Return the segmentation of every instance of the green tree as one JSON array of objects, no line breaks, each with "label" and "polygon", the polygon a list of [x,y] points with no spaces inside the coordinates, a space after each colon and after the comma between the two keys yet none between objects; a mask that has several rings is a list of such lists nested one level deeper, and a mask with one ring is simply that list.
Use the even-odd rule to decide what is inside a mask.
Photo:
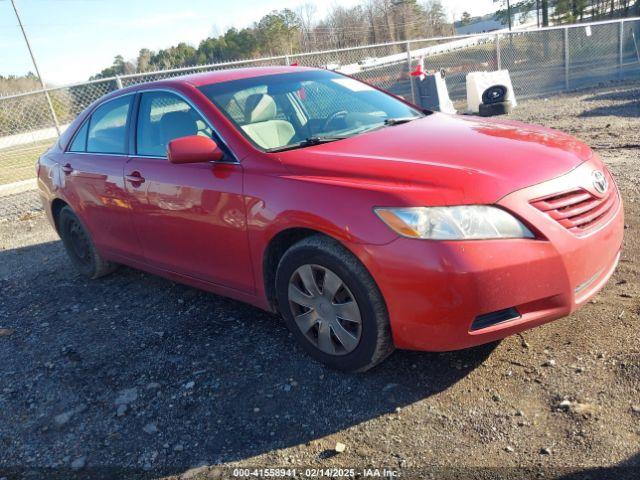
[{"label": "green tree", "polygon": [[[564,0],[520,0],[522,1],[511,0],[512,20],[515,15],[519,15],[521,22],[524,22],[532,12],[536,11],[539,7],[542,21],[542,26],[549,26],[549,20],[553,7],[558,8],[555,6]],[[494,3],[500,3],[500,8],[496,13],[496,18],[502,20],[504,24],[508,23],[507,3],[506,0],[494,0]],[[582,3],[583,0],[568,0],[568,3]],[[584,0],[584,3],[586,4],[588,0]],[[584,8],[581,9],[584,13]]]},{"label": "green tree", "polygon": [[224,41],[222,38],[214,38],[210,37],[202,41],[198,47],[197,52],[197,57],[198,63],[214,63],[222,61],[226,59],[226,53]]},{"label": "green tree", "polygon": [[299,24],[298,19],[294,12],[288,9],[280,11],[274,11],[264,16],[254,27],[259,44],[261,53],[270,55],[274,55],[285,52],[292,53],[294,47],[297,42],[296,36],[294,34],[299,28]]},{"label": "green tree", "polygon": [[558,23],[572,23],[577,21],[583,19],[588,4],[587,0],[557,0],[554,15]]},{"label": "green tree", "polygon": [[167,49],[159,50],[157,54],[153,55],[152,62],[155,68],[164,69],[176,68],[180,67],[189,66],[196,64],[196,49],[193,47],[182,42],[175,46]]},{"label": "green tree", "polygon": [[549,0],[540,0],[541,13],[542,19],[542,26],[545,27],[549,26]]},{"label": "green tree", "polygon": [[103,78],[135,72],[144,72],[196,65],[299,52],[302,45],[307,50],[358,45],[362,44],[420,37],[453,34],[452,29],[446,18],[446,12],[440,0],[362,0],[363,4],[347,8],[339,5],[334,6],[324,20],[314,18],[315,10],[310,4],[296,13],[288,9],[270,12],[250,27],[242,29],[230,28],[221,35],[215,35],[201,41],[196,48],[184,43],[154,52],[146,48],[141,49],[133,63],[124,60],[122,56],[117,56],[111,66],[103,70],[92,78]]},{"label": "green tree", "polygon": [[237,30],[233,28],[227,31],[224,36],[224,42],[226,47],[225,60],[239,59],[254,56],[258,49],[259,45],[255,35],[250,29]]},{"label": "green tree", "polygon": [[146,48],[144,48],[139,51],[138,57],[136,62],[136,66],[137,72],[145,72],[149,71],[153,69],[152,62],[153,52]]},{"label": "green tree", "polygon": [[102,70],[100,73],[92,77],[91,79],[95,79],[112,77],[118,75],[124,75],[128,74],[135,73],[136,69],[135,65],[129,61],[125,61],[122,55],[117,55],[114,59],[112,66]]},{"label": "green tree", "polygon": [[223,35],[215,38],[211,37],[206,39],[201,42],[196,53],[197,64],[214,63],[232,60],[255,57],[259,52],[258,41],[254,32],[252,29],[246,28],[239,31],[235,28],[231,28]]},{"label": "green tree", "polygon": [[471,23],[472,19],[472,17],[469,12],[466,11],[462,13],[462,16],[460,22],[461,25],[467,25]]}]

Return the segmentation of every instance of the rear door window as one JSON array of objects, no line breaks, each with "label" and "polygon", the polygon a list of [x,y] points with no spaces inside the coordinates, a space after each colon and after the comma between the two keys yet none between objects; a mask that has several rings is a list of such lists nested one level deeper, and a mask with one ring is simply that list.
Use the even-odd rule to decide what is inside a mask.
[{"label": "rear door window", "polygon": [[127,121],[133,97],[132,94],[124,97],[118,98],[107,102],[96,109],[92,115],[89,123],[87,141],[87,152],[93,153],[114,154],[127,154]]}]

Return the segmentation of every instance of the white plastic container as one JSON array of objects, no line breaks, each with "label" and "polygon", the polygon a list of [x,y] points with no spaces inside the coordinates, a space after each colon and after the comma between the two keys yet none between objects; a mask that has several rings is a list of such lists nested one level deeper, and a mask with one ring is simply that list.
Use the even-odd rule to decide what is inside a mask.
[{"label": "white plastic container", "polygon": [[438,97],[440,101],[440,111],[444,113],[453,114],[457,113],[451,100],[449,95],[448,90],[445,79],[440,73],[435,73],[435,81]]},{"label": "white plastic container", "polygon": [[489,87],[497,85],[501,85],[507,87],[507,94],[505,100],[511,103],[512,108],[515,108],[517,104],[512,84],[508,70],[501,70],[490,72],[470,72],[466,77],[467,98],[468,110],[471,112],[478,112],[480,104],[482,103],[482,94]]}]

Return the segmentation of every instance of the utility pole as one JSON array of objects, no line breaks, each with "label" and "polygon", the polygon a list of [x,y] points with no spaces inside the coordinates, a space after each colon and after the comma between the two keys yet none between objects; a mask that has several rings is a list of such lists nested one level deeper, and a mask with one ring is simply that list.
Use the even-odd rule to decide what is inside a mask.
[{"label": "utility pole", "polygon": [[536,13],[537,27],[540,28],[540,0],[536,0]]},{"label": "utility pole", "polygon": [[510,0],[506,0],[507,5],[508,21],[508,26],[510,32],[512,29],[512,24],[511,11]]},{"label": "utility pole", "polygon": [[15,0],[10,0],[18,22],[19,26],[21,30],[29,53],[37,75],[47,100],[48,104],[55,126],[58,137],[61,133],[57,117],[48,91],[45,83],[41,74],[39,70],[30,44],[15,3]]}]

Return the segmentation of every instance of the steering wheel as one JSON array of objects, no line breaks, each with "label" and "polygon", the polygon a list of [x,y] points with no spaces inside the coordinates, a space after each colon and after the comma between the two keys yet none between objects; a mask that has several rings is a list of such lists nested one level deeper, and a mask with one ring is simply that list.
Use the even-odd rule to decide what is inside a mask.
[{"label": "steering wheel", "polygon": [[337,119],[341,117],[344,117],[349,113],[345,110],[338,110],[329,115],[327,119],[324,123],[322,129],[324,131],[326,131],[331,123],[332,122]]}]

